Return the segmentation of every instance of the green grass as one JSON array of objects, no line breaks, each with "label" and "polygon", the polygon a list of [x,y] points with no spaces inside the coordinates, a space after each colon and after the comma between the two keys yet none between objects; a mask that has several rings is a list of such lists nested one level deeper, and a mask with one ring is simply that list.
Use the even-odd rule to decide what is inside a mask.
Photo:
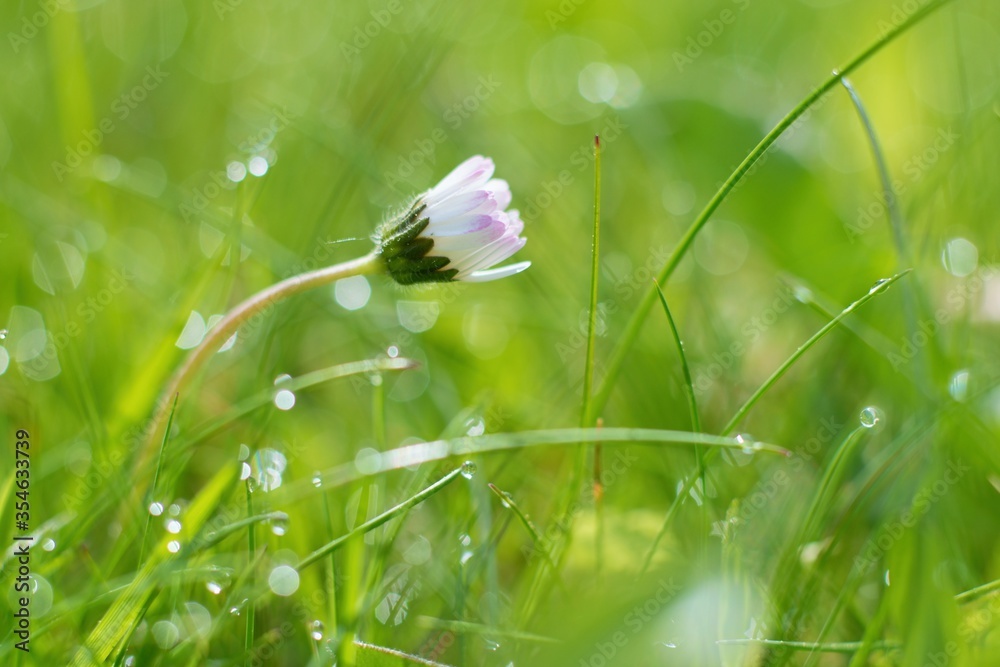
[{"label": "green grass", "polygon": [[[0,107],[1,417],[9,445],[0,477],[0,579],[7,604],[0,629],[0,663],[7,665],[497,665],[915,665],[991,665],[1000,624],[1000,394],[996,156],[1000,148],[997,57],[1000,9],[985,0],[906,2],[527,3],[156,3],[108,1],[59,5],[11,3],[3,8],[5,92]],[[285,279],[365,256],[373,229],[467,156],[491,155],[526,221],[528,272],[493,283],[398,288],[379,275],[321,286],[266,305],[225,352],[199,358],[200,371],[175,381],[188,353],[176,345],[183,333]],[[31,533],[31,653],[15,649],[18,561],[10,544]],[[18,528],[15,444],[19,428],[30,434],[30,530]]]}]

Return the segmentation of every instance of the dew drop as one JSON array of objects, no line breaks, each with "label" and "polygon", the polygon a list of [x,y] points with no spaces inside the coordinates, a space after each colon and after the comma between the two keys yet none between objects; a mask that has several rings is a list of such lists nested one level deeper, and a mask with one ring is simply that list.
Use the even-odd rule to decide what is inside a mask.
[{"label": "dew drop", "polygon": [[860,422],[863,427],[871,429],[880,426],[883,419],[882,413],[880,409],[874,406],[868,406],[863,409],[860,414]]},{"label": "dew drop", "polygon": [[743,446],[741,450],[743,454],[751,455],[760,449],[760,444],[755,441],[753,437],[746,433],[742,433],[735,436],[735,440]]},{"label": "dew drop", "polygon": [[483,640],[486,646],[486,649],[491,652],[496,652],[501,648],[501,644],[495,640],[484,638]]},{"label": "dew drop", "polygon": [[968,395],[970,372],[963,369],[953,374],[950,380],[948,390],[953,399],[957,401],[964,401]]},{"label": "dew drop", "polygon": [[887,283],[888,283],[888,279],[883,278],[876,281],[870,289],[869,293],[874,293],[878,291]]},{"label": "dew drop", "polygon": [[809,303],[813,301],[813,292],[808,288],[797,284],[794,288],[793,293],[794,297],[801,303]]},{"label": "dew drop", "polygon": [[163,505],[158,502],[152,502],[148,508],[150,515],[155,516],[159,516],[163,513],[164,509]]},{"label": "dew drop", "polygon": [[171,553],[177,553],[180,549],[181,545],[179,541],[175,540],[173,540],[167,543],[167,548]]},{"label": "dew drop", "polygon": [[296,396],[292,391],[285,389],[277,391],[274,397],[274,404],[279,410],[286,411],[290,410],[295,406],[296,400]]},{"label": "dew drop", "polygon": [[181,512],[181,505],[174,503],[169,506],[168,511],[169,515],[175,517],[179,516]]},{"label": "dew drop", "polygon": [[248,480],[252,474],[252,470],[249,464],[245,461],[241,462],[240,480]]},{"label": "dew drop", "polygon": [[136,659],[134,655],[130,655],[125,658],[123,663],[124,667],[135,667],[136,663]]},{"label": "dew drop", "polygon": [[377,373],[374,373],[369,376],[370,383],[371,381],[372,386],[378,387],[383,384],[383,379],[381,374]]},{"label": "dew drop", "polygon": [[206,584],[206,588],[211,594],[215,595],[219,595],[222,591],[222,586],[218,582],[212,581],[208,581]]},{"label": "dew drop", "polygon": [[287,565],[279,565],[272,570],[268,578],[268,586],[274,594],[284,597],[290,596],[298,590],[300,581],[299,573],[293,568]]},{"label": "dew drop", "polygon": [[8,335],[8,330],[6,329],[0,329],[0,340],[6,340],[6,339]]},{"label": "dew drop", "polygon": [[53,539],[49,538],[42,543],[43,550],[51,552],[55,549],[56,543]]},{"label": "dew drop", "polygon": [[466,547],[470,546],[472,542],[471,537],[467,534],[460,534],[459,540],[462,545]]},{"label": "dew drop", "polygon": [[511,504],[508,499],[512,499],[511,493],[506,491],[502,492],[503,497],[501,500],[501,505],[505,508],[510,508]]},{"label": "dew drop", "polygon": [[473,437],[483,435],[485,432],[485,423],[483,419],[479,418],[473,418],[468,421],[466,425],[467,430],[466,434]]},{"label": "dew drop", "polygon": [[320,472],[316,472],[312,478],[312,485],[316,488],[322,488],[322,476]]},{"label": "dew drop", "polygon": [[315,620],[309,625],[310,634],[311,638],[315,641],[320,641],[323,639],[325,628],[323,623],[319,620]]},{"label": "dew drop", "polygon": [[289,520],[286,514],[282,516],[273,518],[270,521],[271,530],[274,535],[279,536],[285,535],[288,529]]},{"label": "dew drop", "polygon": [[248,445],[241,443],[239,447],[238,456],[238,461],[244,461],[249,457],[250,453],[250,449]]},{"label": "dew drop", "polygon": [[166,522],[166,529],[169,533],[173,534],[177,534],[181,531],[182,527],[181,523],[175,519],[171,519]]},{"label": "dew drop", "polygon": [[470,461],[465,461],[461,467],[461,474],[464,478],[468,479],[472,479],[475,475],[477,471],[477,466],[474,462]]},{"label": "dew drop", "polygon": [[395,358],[399,356],[399,351],[398,346],[392,345],[387,348],[387,356],[391,358]]}]

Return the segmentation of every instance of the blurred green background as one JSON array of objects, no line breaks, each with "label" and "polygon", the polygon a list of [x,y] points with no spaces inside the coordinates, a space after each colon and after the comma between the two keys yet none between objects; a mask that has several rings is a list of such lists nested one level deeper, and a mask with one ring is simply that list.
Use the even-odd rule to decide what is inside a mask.
[{"label": "blurred green background", "polygon": [[[288,595],[273,574],[418,491],[463,461],[454,459],[335,488],[310,483],[315,473],[423,439],[577,426],[580,419],[591,271],[594,133],[602,136],[602,231],[595,371],[598,382],[629,318],[684,231],[729,174],[771,128],[825,78],[927,2],[838,0],[446,2],[329,2],[56,0],[3,3],[0,57],[0,253],[0,386],[5,452],[0,538],[15,536],[14,432],[31,433],[32,653],[16,651],[5,608],[0,662],[27,665],[90,664],[80,647],[106,642],[108,665],[331,665],[345,636],[451,665],[884,664],[985,665],[996,652],[1000,604],[988,594],[953,596],[999,578],[1000,449],[998,218],[1000,207],[1000,6],[987,0],[953,1],[879,52],[850,77],[876,131],[897,196],[904,252],[898,252],[869,140],[848,94],[838,85],[777,141],[704,227],[664,290],[685,343],[704,432],[718,434],[739,406],[805,340],[880,279],[914,268],[804,355],[739,425],[739,430],[799,452],[790,459],[739,452],[716,459],[682,506],[677,486],[697,465],[693,449],[606,444],[597,501],[588,481],[567,523],[560,514],[577,450],[544,446],[474,457],[478,470],[303,573]],[[155,487],[152,468],[132,467],[150,415],[168,377],[218,314],[282,277],[367,253],[373,227],[474,153],[492,156],[526,222],[528,272],[496,283],[399,289],[382,277],[357,278],[293,298],[238,335],[180,403]],[[628,356],[602,415],[605,426],[691,430],[680,359],[658,304]],[[419,369],[357,375],[270,399],[277,379],[386,355],[416,360]],[[565,546],[557,573],[532,552],[532,536],[486,484],[506,490],[548,541]],[[248,512],[289,514],[236,530],[194,553],[187,541],[246,517]],[[764,647],[759,639],[864,643],[836,653]],[[4,552],[3,599],[15,611],[15,560]],[[361,664],[423,664],[364,649]],[[673,506],[675,511],[644,575],[643,561]],[[249,496],[238,476],[242,458],[259,487]],[[232,417],[233,407],[258,394],[266,405]],[[859,413],[870,405],[879,424],[860,431]],[[190,439],[220,417],[226,423],[192,445]]]}]

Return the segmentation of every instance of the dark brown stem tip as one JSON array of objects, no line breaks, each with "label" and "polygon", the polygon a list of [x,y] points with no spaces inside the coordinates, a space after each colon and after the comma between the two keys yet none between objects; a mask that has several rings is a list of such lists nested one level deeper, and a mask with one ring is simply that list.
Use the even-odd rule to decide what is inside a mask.
[{"label": "dark brown stem tip", "polygon": [[595,134],[594,140],[595,148],[598,149],[600,148],[600,140],[599,135]]}]

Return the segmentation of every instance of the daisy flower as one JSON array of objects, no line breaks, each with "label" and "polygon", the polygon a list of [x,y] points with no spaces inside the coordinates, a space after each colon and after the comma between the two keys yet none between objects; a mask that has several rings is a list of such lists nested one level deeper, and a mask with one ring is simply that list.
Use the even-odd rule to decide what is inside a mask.
[{"label": "daisy flower", "polygon": [[490,158],[475,156],[462,163],[430,190],[418,196],[404,213],[382,226],[376,234],[377,253],[384,262],[388,272],[396,282],[405,285],[427,282],[467,281],[476,282],[495,280],[521,272],[531,265],[526,261],[500,267],[494,267],[509,258],[526,244],[526,239],[522,237],[523,223],[516,209],[507,209],[512,197],[506,180],[492,178],[495,166]]}]

